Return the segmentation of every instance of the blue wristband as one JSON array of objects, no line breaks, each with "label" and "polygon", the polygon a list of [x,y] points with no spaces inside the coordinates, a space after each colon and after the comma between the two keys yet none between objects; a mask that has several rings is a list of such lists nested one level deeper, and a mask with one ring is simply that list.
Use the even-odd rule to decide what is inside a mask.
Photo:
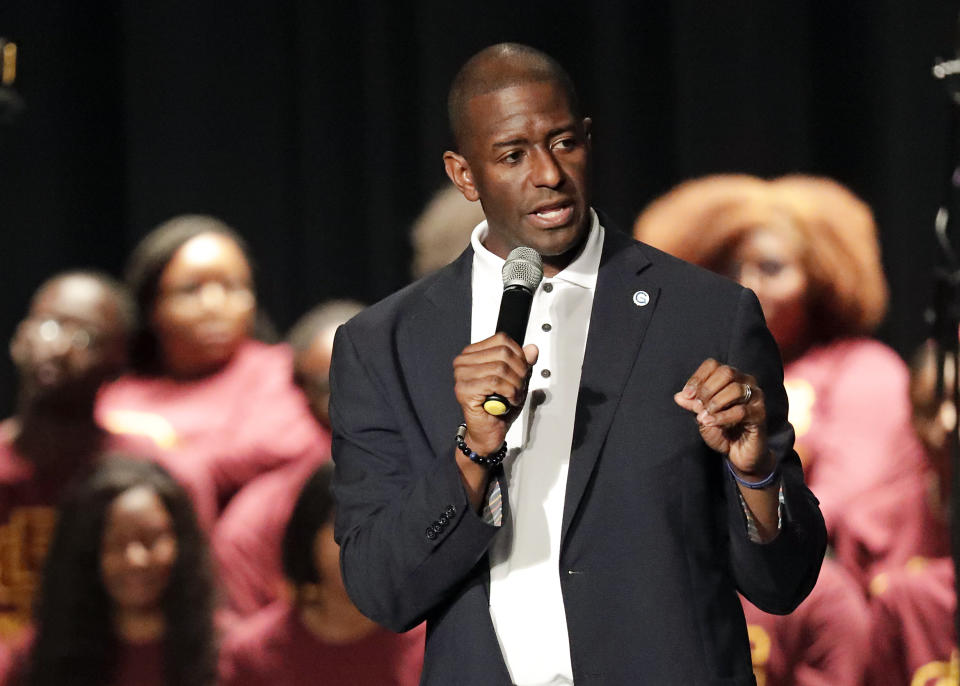
[{"label": "blue wristband", "polygon": [[737,483],[749,489],[756,489],[754,490],[764,489],[772,485],[780,477],[779,467],[779,463],[769,475],[760,481],[756,482],[747,481],[741,478],[736,472],[729,460],[725,459],[724,461],[731,475]]}]

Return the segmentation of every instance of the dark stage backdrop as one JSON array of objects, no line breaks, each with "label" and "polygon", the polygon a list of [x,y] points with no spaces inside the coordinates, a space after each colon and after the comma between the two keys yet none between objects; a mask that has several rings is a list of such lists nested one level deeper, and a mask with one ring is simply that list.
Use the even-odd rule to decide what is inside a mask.
[{"label": "dark stage backdrop", "polygon": [[[920,341],[935,254],[931,228],[947,164],[949,103],[929,73],[934,56],[951,54],[957,3],[941,0],[850,2],[601,2],[321,2],[317,0],[257,3],[1,0],[0,35],[20,42],[19,88],[29,107],[15,126],[0,129],[0,338],[8,339],[34,287],[51,273],[72,266],[95,266],[118,274],[128,251],[151,226],[179,212],[206,212],[221,216],[248,238],[256,254],[262,302],[282,330],[311,305],[334,295],[376,300],[408,282],[408,226],[430,194],[445,182],[440,156],[447,142],[444,107],[445,90],[458,66],[477,49],[501,40],[525,41],[556,56],[569,69],[595,122],[595,202],[626,229],[644,204],[682,179],[711,172],[742,171],[768,176],[797,171],[834,176],[863,196],[877,211],[892,296],[891,313],[880,335],[903,353]],[[0,365],[0,409],[9,412],[14,378],[5,357]]]}]

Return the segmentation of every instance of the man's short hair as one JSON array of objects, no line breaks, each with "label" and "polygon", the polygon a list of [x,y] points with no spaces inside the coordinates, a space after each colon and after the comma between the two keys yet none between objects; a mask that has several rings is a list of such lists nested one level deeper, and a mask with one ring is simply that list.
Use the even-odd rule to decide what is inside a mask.
[{"label": "man's short hair", "polygon": [[545,53],[529,46],[517,43],[500,43],[486,48],[473,56],[464,64],[453,79],[448,96],[448,121],[455,145],[461,149],[466,131],[467,104],[474,97],[514,86],[536,82],[553,82],[559,84],[565,91],[571,112],[579,119],[580,113],[579,103],[572,80],[564,68],[554,59]]},{"label": "man's short hair", "polygon": [[363,310],[366,306],[355,300],[342,299],[325,301],[302,316],[293,326],[287,336],[287,342],[298,355],[310,349],[317,335],[324,331],[338,327]]},{"label": "man's short hair", "polygon": [[117,279],[103,271],[92,269],[76,269],[55,274],[44,281],[35,291],[30,302],[30,309],[32,310],[39,297],[52,286],[65,280],[75,278],[92,280],[104,289],[112,299],[116,308],[123,335],[128,336],[136,329],[138,320],[137,309],[129,289]]}]

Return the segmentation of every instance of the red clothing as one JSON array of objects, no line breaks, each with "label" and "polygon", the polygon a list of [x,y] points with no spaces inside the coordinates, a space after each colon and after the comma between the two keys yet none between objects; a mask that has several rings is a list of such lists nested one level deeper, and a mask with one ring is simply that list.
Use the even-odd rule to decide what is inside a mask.
[{"label": "red clothing", "polygon": [[[121,643],[114,678],[106,683],[110,686],[165,686],[163,667],[163,643],[159,640],[141,644]],[[32,635],[9,651],[8,664],[4,665],[2,654],[0,654],[0,686],[22,686],[30,657]]]},{"label": "red clothing", "polygon": [[[847,339],[814,348],[785,368],[785,383],[790,403],[789,418],[797,433],[796,448],[804,464],[806,483],[819,500],[831,540],[847,542],[837,548],[838,560],[862,583],[868,581],[872,569],[917,555],[934,555],[943,553],[943,540],[940,535],[903,537],[899,529],[905,515],[912,518],[911,531],[922,530],[932,518],[927,497],[928,469],[923,449],[912,428],[908,390],[909,370],[896,353],[879,342],[866,339]],[[887,497],[886,487],[894,487],[895,497]],[[859,511],[870,511],[866,518]]]},{"label": "red clothing", "polygon": [[221,653],[221,686],[299,686],[306,683],[316,683],[325,686],[417,686],[422,668],[425,629],[422,625],[404,634],[396,634],[379,628],[371,635],[352,643],[340,645],[328,644],[317,638],[304,627],[293,608],[282,602],[268,607],[252,617],[227,638]]},{"label": "red clothing", "polygon": [[39,583],[39,577],[55,524],[56,507],[67,484],[90,467],[97,455],[113,451],[128,453],[134,456],[144,454],[146,444],[141,440],[105,434],[103,445],[99,453],[77,456],[75,463],[60,465],[48,473],[39,473],[34,464],[16,452],[13,443],[13,425],[9,421],[0,424],[0,643],[15,640],[30,622],[32,602]]},{"label": "red clothing", "polygon": [[0,641],[0,686],[8,686],[12,678],[11,670],[13,669],[13,656],[10,648],[5,644]]},{"label": "red clothing", "polygon": [[808,597],[793,613],[783,616],[765,614],[741,597],[748,628],[755,675],[759,686],[860,686],[864,680],[869,661],[870,623],[869,610],[858,586],[835,560],[828,558],[824,560],[816,586]]},{"label": "red clothing", "polygon": [[142,644],[123,643],[117,664],[115,678],[110,682],[112,686],[166,686],[163,670],[163,641],[157,641]]},{"label": "red clothing", "polygon": [[287,345],[267,345],[257,341],[245,342],[224,369],[201,380],[179,381],[171,378],[126,376],[107,386],[101,394],[97,414],[103,424],[116,433],[149,434],[161,449],[170,451],[169,464],[178,477],[192,481],[194,493],[205,493],[196,504],[203,520],[210,521],[233,494],[257,475],[282,466],[305,459],[318,461],[326,456],[330,438],[309,412],[306,398],[293,382],[292,352]]},{"label": "red clothing", "polygon": [[934,513],[938,510],[932,504],[938,491],[934,480],[906,478],[899,481],[880,486],[852,501],[834,532],[833,543],[836,558],[840,560],[863,589],[868,588],[872,580],[885,569],[899,569],[916,557],[939,557],[949,554],[948,523]]},{"label": "red clothing", "polygon": [[874,647],[873,658],[876,670],[871,683],[877,686],[889,684],[908,684],[912,686],[943,686],[957,683],[960,670],[954,626],[956,599],[954,588],[954,572],[952,559],[946,557],[933,560],[916,560],[904,568],[886,573],[874,587],[877,592],[871,603],[874,631]]},{"label": "red clothing", "polygon": [[221,582],[231,609],[237,614],[247,616],[281,598],[284,585],[281,554],[282,540],[295,503],[304,484],[319,465],[316,460],[305,460],[300,463],[260,476],[245,487],[234,497],[220,518],[211,538],[211,546]]}]

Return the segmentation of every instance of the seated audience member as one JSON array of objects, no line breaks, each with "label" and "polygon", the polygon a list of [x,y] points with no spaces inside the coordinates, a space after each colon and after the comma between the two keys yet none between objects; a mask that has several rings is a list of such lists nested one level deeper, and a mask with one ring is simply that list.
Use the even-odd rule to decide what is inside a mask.
[{"label": "seated audience member", "polygon": [[414,279],[418,279],[441,268],[458,257],[470,242],[472,231],[485,217],[480,203],[468,201],[455,187],[449,185],[435,193],[414,223],[411,234],[413,253],[411,272]]},{"label": "seated audience member", "polygon": [[212,686],[217,678],[212,616],[212,588],[204,541],[188,495],[161,466],[145,461],[112,456],[102,462],[91,476],[72,488],[63,504],[46,563],[36,617],[36,633],[20,674],[14,676],[13,684],[32,686],[163,686]]},{"label": "seated audience member", "polygon": [[124,288],[110,277],[92,272],[70,272],[53,277],[40,286],[32,300],[28,313],[15,332],[9,349],[20,376],[15,415],[0,424],[0,647],[0,652],[6,651],[5,643],[16,641],[31,618],[31,605],[56,517],[55,509],[66,483],[89,468],[104,451],[123,449],[142,451],[143,444],[107,433],[93,420],[97,388],[123,370],[127,334],[133,325],[134,308]]},{"label": "seated audience member", "polygon": [[[213,548],[230,609],[240,615],[248,615],[281,597],[284,581],[281,563],[281,540],[296,499],[308,477],[315,471],[319,459],[328,460],[330,444],[328,439],[316,453],[317,460],[307,460],[256,478],[233,499],[219,520],[213,534]],[[338,327],[363,309],[363,304],[345,300],[335,300],[321,304],[303,316],[292,328],[287,339],[294,352],[294,380],[306,393],[312,412],[329,438],[329,373],[334,333]]]},{"label": "seated audience member", "polygon": [[[791,421],[796,431],[796,449],[803,462],[807,484],[818,498],[838,559],[862,587],[884,566],[901,564],[914,555],[941,554],[947,544],[941,528],[934,526],[927,500],[928,475],[922,449],[910,425],[907,367],[896,353],[881,343],[867,338],[884,315],[887,297],[874,220],[869,208],[842,185],[826,178],[790,176],[768,181],[744,175],[717,175],[684,183],[647,207],[634,224],[636,237],[679,257],[727,275],[755,291],[784,360]],[[857,512],[871,512],[867,520]]]},{"label": "seated audience member", "polygon": [[132,254],[127,267],[127,280],[141,312],[141,325],[133,342],[131,365],[135,371],[104,389],[98,411],[104,425],[118,432],[146,434],[171,453],[170,470],[206,496],[198,496],[197,506],[203,521],[209,525],[229,498],[254,476],[297,461],[313,459],[330,440],[310,415],[303,393],[292,383],[292,356],[287,345],[268,345],[252,338],[256,308],[252,270],[243,240],[220,220],[202,216],[180,216],[160,226],[144,238]]},{"label": "seated audience member", "polygon": [[283,569],[291,588],[292,599],[280,601],[262,610],[237,628],[225,643],[221,660],[221,686],[296,686],[311,678],[327,686],[413,686],[418,683],[422,666],[424,643],[423,625],[405,634],[395,634],[380,627],[362,615],[349,599],[340,576],[339,549],[333,537],[334,502],[331,490],[332,467],[328,464],[321,467],[307,482],[297,500],[283,539]]},{"label": "seated audience member", "polygon": [[810,595],[789,615],[774,615],[762,612],[741,597],[750,640],[754,671],[758,686],[862,686],[871,660],[870,643],[871,620],[869,609],[859,586],[834,559],[825,558],[817,583]]},{"label": "seated audience member", "polygon": [[[889,684],[907,684],[911,686],[952,686],[960,682],[960,667],[954,623],[956,604],[954,562],[948,555],[937,558],[915,557],[901,567],[881,573],[871,582],[874,643],[874,672],[871,684],[878,686]],[[929,341],[921,347],[912,360],[910,392],[914,426],[925,448],[936,478],[932,491],[937,503],[936,511],[944,521],[949,513],[950,436],[957,419],[956,410],[951,399],[953,362],[945,364],[945,385],[943,394],[936,393],[937,360],[936,347]]]}]

